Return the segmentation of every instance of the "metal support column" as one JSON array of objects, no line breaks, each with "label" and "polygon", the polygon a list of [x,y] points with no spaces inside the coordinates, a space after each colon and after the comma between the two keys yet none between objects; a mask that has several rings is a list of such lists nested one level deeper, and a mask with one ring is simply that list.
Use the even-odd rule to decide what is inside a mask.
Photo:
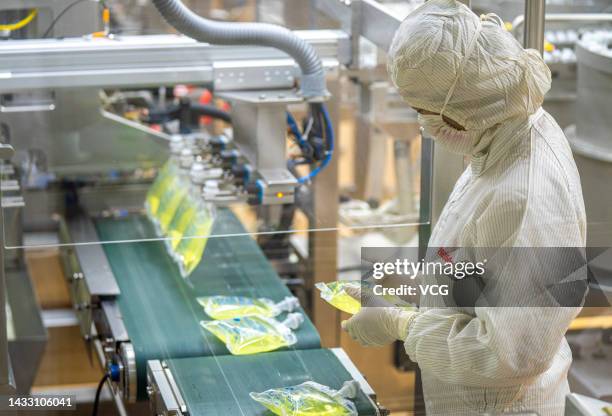
[{"label": "metal support column", "polygon": [[541,54],[543,53],[544,41],[545,13],[545,0],[525,0],[525,15],[524,38],[524,47],[538,50]]},{"label": "metal support column", "polygon": [[[0,205],[0,393],[5,394],[15,393],[15,385],[8,349],[7,321],[6,308],[6,291],[5,260],[5,249],[6,245],[4,239],[4,210]],[[12,146],[0,143],[0,160],[5,161],[10,160],[15,152]]]},{"label": "metal support column", "polygon": [[[338,346],[340,341],[340,314],[337,309],[329,307],[315,292],[314,285],[318,282],[328,282],[336,280],[337,270],[338,233],[335,229],[338,223],[339,196],[338,177],[338,162],[339,148],[337,144],[340,124],[340,84],[339,80],[328,81],[327,86],[332,98],[327,104],[330,116],[334,124],[334,134],[336,138],[336,150],[332,160],[325,170],[314,179],[312,187],[312,208],[309,228],[314,230],[309,233],[309,255],[312,277],[308,286],[312,301],[312,319],[320,334],[323,347]],[[322,228],[327,230],[323,231],[315,231]]]},{"label": "metal support column", "polygon": [[382,197],[384,175],[373,173],[383,167],[386,155],[386,145],[384,139],[378,134],[378,130],[372,123],[371,116],[373,100],[371,86],[373,85],[368,81],[359,82],[358,89],[360,97],[358,107],[358,113],[355,118],[356,128],[355,140],[354,167],[363,167],[363,169],[356,169],[354,174],[355,190],[353,197],[364,200],[368,200],[373,199],[379,201]]}]

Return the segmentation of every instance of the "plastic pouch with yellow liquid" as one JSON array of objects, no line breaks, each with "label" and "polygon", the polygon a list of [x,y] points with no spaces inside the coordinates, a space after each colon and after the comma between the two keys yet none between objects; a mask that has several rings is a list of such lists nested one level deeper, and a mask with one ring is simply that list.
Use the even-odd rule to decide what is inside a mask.
[{"label": "plastic pouch with yellow liquid", "polygon": [[270,389],[260,393],[250,392],[250,397],[264,406],[275,414],[281,416],[357,416],[357,411],[353,402],[348,399],[356,396],[358,387],[356,381],[347,381],[339,391],[312,381],[308,381],[298,385],[281,388]]},{"label": "plastic pouch with yellow liquid", "polygon": [[188,194],[190,188],[189,171],[194,160],[191,148],[187,147],[182,149],[180,157],[180,167],[176,175],[172,175],[160,200],[158,208],[155,217],[158,230],[157,230],[160,235],[166,236],[170,225],[177,211]]},{"label": "plastic pouch with yellow liquid", "polygon": [[169,237],[165,240],[168,249],[171,254],[173,254],[175,249],[178,247],[185,233],[196,216],[198,205],[192,196],[188,194],[183,199],[167,229],[166,236]]},{"label": "plastic pouch with yellow liquid", "polygon": [[199,264],[203,256],[208,241],[208,237],[211,233],[216,215],[214,207],[205,203],[201,202],[197,204],[196,212],[192,219],[190,224],[179,240],[177,245],[173,252],[173,256],[179,267],[181,275],[186,278],[192,273]]},{"label": "plastic pouch with yellow liquid", "polygon": [[231,354],[236,355],[247,355],[271,351],[294,344],[298,341],[291,329],[297,329],[304,319],[303,315],[299,313],[290,313],[283,322],[260,315],[249,316],[224,320],[206,321],[200,321],[201,326],[212,333],[224,343]]},{"label": "plastic pouch with yellow liquid", "polygon": [[176,173],[177,169],[173,160],[168,160],[159,171],[157,176],[148,191],[146,196],[145,205],[146,212],[150,219],[155,220],[161,199],[167,188],[168,184]]},{"label": "plastic pouch with yellow liquid", "polygon": [[347,288],[353,288],[357,290],[361,290],[361,285],[360,281],[334,281],[327,283],[318,283],[314,286],[320,290],[322,299],[329,303],[333,306],[342,311],[352,314],[356,314],[361,309],[361,305],[360,301],[353,298],[344,290]]},{"label": "plastic pouch with yellow liquid", "polygon": [[[328,283],[318,283],[314,286],[321,291],[321,297],[333,306],[340,310],[354,315],[360,311],[363,306],[376,306],[399,307],[410,311],[417,310],[415,306],[394,295],[386,295],[378,296],[373,294],[372,282],[364,280],[362,281],[336,281]],[[349,295],[345,289],[353,288],[355,292],[363,294],[363,304],[358,300]],[[370,304],[367,299],[374,302]]]},{"label": "plastic pouch with yellow liquid", "polygon": [[160,200],[158,209],[155,217],[159,235],[166,236],[171,222],[180,206],[187,194],[187,185],[179,173],[171,178],[168,183],[167,188]]},{"label": "plastic pouch with yellow liquid", "polygon": [[180,243],[183,237],[196,216],[202,196],[202,189],[207,173],[207,168],[201,158],[197,157],[191,168],[189,175],[190,181],[188,192],[177,209],[172,220],[169,225],[166,234],[168,238],[166,242],[167,247],[172,256]]},{"label": "plastic pouch with yellow liquid", "polygon": [[299,300],[295,297],[289,296],[277,303],[267,298],[255,298],[239,296],[210,296],[208,297],[200,297],[196,299],[203,307],[207,315],[214,319],[220,320],[246,316],[259,315],[270,317],[274,317],[283,312],[291,312],[299,306]]},{"label": "plastic pouch with yellow liquid", "polygon": [[179,157],[183,147],[185,146],[182,136],[176,135],[171,137],[170,146],[170,157],[158,172],[157,176],[148,191],[145,200],[145,209],[148,216],[153,222],[157,222],[157,214],[161,200],[167,189],[169,184],[178,173],[178,167]]}]

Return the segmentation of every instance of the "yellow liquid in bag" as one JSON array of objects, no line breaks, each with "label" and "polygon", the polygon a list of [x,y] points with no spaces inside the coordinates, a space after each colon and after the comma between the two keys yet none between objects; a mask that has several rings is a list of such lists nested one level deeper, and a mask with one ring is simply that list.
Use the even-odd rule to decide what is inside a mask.
[{"label": "yellow liquid in bag", "polygon": [[173,218],[167,230],[167,236],[169,239],[169,245],[171,250],[174,251],[180,243],[185,233],[195,217],[197,210],[197,204],[189,194],[183,200],[181,204],[177,209]]},{"label": "yellow liquid in bag", "polygon": [[359,312],[361,305],[360,301],[355,299],[346,293],[344,289],[347,287],[353,287],[359,290],[361,286],[360,282],[350,281],[335,281],[328,283],[318,283],[314,286],[321,291],[321,297],[326,301],[336,308],[353,315]]},{"label": "yellow liquid in bag", "polygon": [[161,199],[167,188],[168,184],[171,180],[172,175],[177,173],[172,161],[168,160],[159,171],[157,176],[147,193],[146,198],[146,209],[148,214],[151,218],[155,218],[158,210]]},{"label": "yellow liquid in bag", "polygon": [[174,254],[179,266],[182,276],[187,277],[193,272],[200,262],[204,253],[208,240],[207,236],[210,235],[214,221],[213,215],[200,204],[196,204],[196,212],[190,224],[187,228],[174,250]]},{"label": "yellow liquid in bag", "polygon": [[214,319],[221,320],[232,319],[238,317],[257,315],[272,317],[277,314],[272,301],[268,299],[261,299],[236,296],[213,296],[209,297],[200,297],[197,300],[204,308],[207,315]]},{"label": "yellow liquid in bag", "polygon": [[197,298],[198,303],[203,307],[207,315],[214,319],[230,319],[238,317],[257,315],[269,317],[273,317],[285,312],[291,312],[299,307],[299,301],[296,297],[288,296],[276,304],[272,299],[264,298],[257,298],[241,296],[229,296],[217,295]]},{"label": "yellow liquid in bag", "polygon": [[[341,311],[346,312],[353,315],[359,312],[362,307],[361,301],[354,298],[346,293],[345,288],[352,287],[361,290],[361,293],[368,292],[370,296],[373,296],[371,287],[367,281],[335,281],[328,283],[318,283],[314,286],[321,291],[321,297],[330,304]],[[383,296],[377,296],[379,300],[387,303],[389,307],[399,307],[408,311],[413,311],[417,309],[415,306],[394,295],[385,295]]]},{"label": "yellow liquid in bag", "polygon": [[247,355],[271,351],[294,344],[298,341],[292,331],[281,323],[273,319],[257,315],[226,320],[202,321],[201,326],[212,333],[224,343],[231,354],[236,355]]},{"label": "yellow liquid in bag", "polygon": [[291,415],[292,416],[356,416],[357,414],[353,403],[337,394],[329,388],[313,382],[306,382],[299,385],[282,388],[268,390],[261,393],[251,393],[250,396],[275,414],[281,416]]},{"label": "yellow liquid in bag", "polygon": [[178,175],[174,175],[169,182],[163,195],[160,201],[156,216],[161,233],[167,235],[168,228],[175,214],[183,200],[187,194],[189,184]]}]

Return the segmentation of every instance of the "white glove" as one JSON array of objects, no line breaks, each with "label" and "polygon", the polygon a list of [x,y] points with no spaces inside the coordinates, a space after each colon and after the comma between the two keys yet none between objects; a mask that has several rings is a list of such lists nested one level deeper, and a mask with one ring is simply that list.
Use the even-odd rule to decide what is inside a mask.
[{"label": "white glove", "polygon": [[405,340],[408,335],[409,326],[413,319],[417,316],[418,312],[408,311],[394,307],[364,307],[350,319],[342,322],[342,326],[343,330],[347,331],[352,338],[364,346],[383,346],[397,340]]}]

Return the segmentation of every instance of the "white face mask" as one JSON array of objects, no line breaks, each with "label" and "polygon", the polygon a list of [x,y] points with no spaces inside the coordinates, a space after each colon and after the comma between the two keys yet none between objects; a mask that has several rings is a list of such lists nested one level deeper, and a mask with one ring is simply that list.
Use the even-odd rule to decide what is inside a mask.
[{"label": "white face mask", "polygon": [[484,130],[459,130],[451,126],[443,120],[441,115],[419,114],[417,115],[419,124],[423,127],[426,134],[430,136],[450,151],[464,155],[471,154],[482,134]]}]

